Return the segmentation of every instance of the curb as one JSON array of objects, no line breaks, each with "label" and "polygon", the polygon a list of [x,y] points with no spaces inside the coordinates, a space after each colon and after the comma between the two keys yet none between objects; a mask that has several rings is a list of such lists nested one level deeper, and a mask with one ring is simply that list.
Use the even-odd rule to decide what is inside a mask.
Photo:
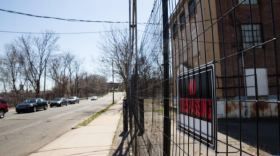
[{"label": "curb", "polygon": [[[75,126],[78,124],[84,121],[85,120],[89,119],[90,117],[96,114],[96,113],[86,118],[81,120],[80,122],[75,125],[71,127],[71,131],[72,130],[79,128],[84,127],[86,126]],[[124,98],[124,96],[120,98],[120,101],[118,101],[115,105],[119,103],[119,102],[123,102],[122,101]],[[100,110],[98,111],[100,111],[106,108],[107,106],[106,107]],[[109,103],[109,105],[110,105],[110,104]],[[98,112],[97,111],[97,113],[98,113]]]}]

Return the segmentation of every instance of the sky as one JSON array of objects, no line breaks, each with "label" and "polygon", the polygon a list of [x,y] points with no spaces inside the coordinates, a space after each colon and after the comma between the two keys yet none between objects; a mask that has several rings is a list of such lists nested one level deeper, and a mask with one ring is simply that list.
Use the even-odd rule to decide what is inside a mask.
[{"label": "sky", "polygon": [[[32,14],[38,15],[64,18],[71,19],[77,19],[107,21],[128,21],[128,0],[0,0],[0,9],[3,9]],[[0,31],[34,32],[41,32],[45,30],[52,30],[58,33],[94,32],[105,31],[111,24],[99,23],[92,23],[70,22],[51,19],[46,19],[31,17],[15,14],[0,11]],[[100,34],[96,33],[97,34],[82,34],[60,35],[60,38],[58,42],[61,51],[70,51],[77,56],[85,60],[83,68],[87,72],[95,74],[98,72],[97,67],[102,64],[98,63],[93,64],[91,58],[97,59],[100,54],[100,51],[97,44],[101,41]],[[138,16],[137,18],[139,23],[145,23],[147,22],[152,10],[154,0],[142,0],[138,2]],[[6,33],[0,32],[0,55],[4,53],[4,45],[11,42],[17,37],[23,35],[21,34]],[[118,26],[121,28],[127,29],[129,24],[114,24],[114,26]],[[138,25],[138,30],[144,30],[145,25]],[[141,37],[141,31],[137,35]],[[111,80],[109,76],[107,80]]]}]

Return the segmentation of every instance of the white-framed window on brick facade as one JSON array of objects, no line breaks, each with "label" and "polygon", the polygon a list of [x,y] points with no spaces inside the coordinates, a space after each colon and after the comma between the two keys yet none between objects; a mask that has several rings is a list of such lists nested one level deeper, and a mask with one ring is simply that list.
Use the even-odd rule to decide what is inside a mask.
[{"label": "white-framed window on brick facade", "polygon": [[[242,35],[243,47],[244,49],[249,48],[253,46],[253,38],[254,40],[254,44],[255,46],[261,44],[262,42],[261,32],[261,28],[260,24],[253,24],[251,27],[251,24],[243,24],[242,26],[241,24]],[[258,46],[257,48],[262,48],[262,46]],[[253,26],[253,31],[252,29]]]},{"label": "white-framed window on brick facade", "polygon": [[196,0],[189,0],[188,7],[189,14],[189,18],[190,18],[194,16],[197,10],[196,4]]},{"label": "white-framed window on brick facade", "polygon": [[[250,4],[249,2],[249,0],[245,0],[245,1],[244,0],[239,0],[239,3],[242,3],[242,4],[247,4],[247,5]],[[258,4],[258,0],[251,0],[251,4]],[[244,2],[243,1],[244,1]],[[243,3],[242,2],[243,2]]]}]

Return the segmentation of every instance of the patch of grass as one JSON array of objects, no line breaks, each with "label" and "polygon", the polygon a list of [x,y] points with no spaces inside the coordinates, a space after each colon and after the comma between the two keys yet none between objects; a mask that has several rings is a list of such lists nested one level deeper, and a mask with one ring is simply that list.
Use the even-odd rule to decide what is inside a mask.
[{"label": "patch of grass", "polygon": [[113,143],[115,139],[118,128],[121,120],[122,114],[123,116],[123,112],[122,112],[119,119],[117,128],[114,135],[112,142]]},{"label": "patch of grass", "polygon": [[95,119],[103,113],[107,111],[110,107],[117,103],[117,101],[115,101],[115,102],[111,104],[105,108],[93,115],[89,118],[80,123],[75,126],[75,127],[82,126],[86,126]]},{"label": "patch of grass", "polygon": [[156,111],[160,113],[163,114],[164,114],[164,110],[162,109]]}]

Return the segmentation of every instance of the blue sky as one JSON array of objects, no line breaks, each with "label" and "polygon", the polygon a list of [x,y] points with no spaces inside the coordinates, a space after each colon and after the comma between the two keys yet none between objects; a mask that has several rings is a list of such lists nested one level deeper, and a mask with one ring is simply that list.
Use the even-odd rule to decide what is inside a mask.
[{"label": "blue sky", "polygon": [[[75,19],[95,20],[106,21],[128,21],[128,0],[1,0],[0,4],[0,8],[10,10],[26,13],[38,15]],[[48,19],[44,19],[31,17],[8,13],[0,11],[0,31],[9,31],[32,32],[40,32],[49,29],[59,33],[84,32],[88,32],[105,31],[104,27],[111,25],[102,23],[89,23],[71,22]],[[92,73],[96,73],[99,64],[92,65],[90,57],[97,58],[100,54],[98,47],[98,43],[101,39],[99,34],[84,34],[82,35],[60,35],[59,43],[60,45],[61,51],[66,50],[72,51],[75,55],[85,59],[84,70]],[[146,23],[150,15],[154,0],[142,0],[138,2],[138,22]],[[22,34],[0,33],[0,54],[3,54],[5,44],[10,42]],[[114,24],[124,28],[128,28],[128,24]],[[139,25],[138,30],[144,30],[144,25]],[[143,33],[139,32],[139,36]]]}]

